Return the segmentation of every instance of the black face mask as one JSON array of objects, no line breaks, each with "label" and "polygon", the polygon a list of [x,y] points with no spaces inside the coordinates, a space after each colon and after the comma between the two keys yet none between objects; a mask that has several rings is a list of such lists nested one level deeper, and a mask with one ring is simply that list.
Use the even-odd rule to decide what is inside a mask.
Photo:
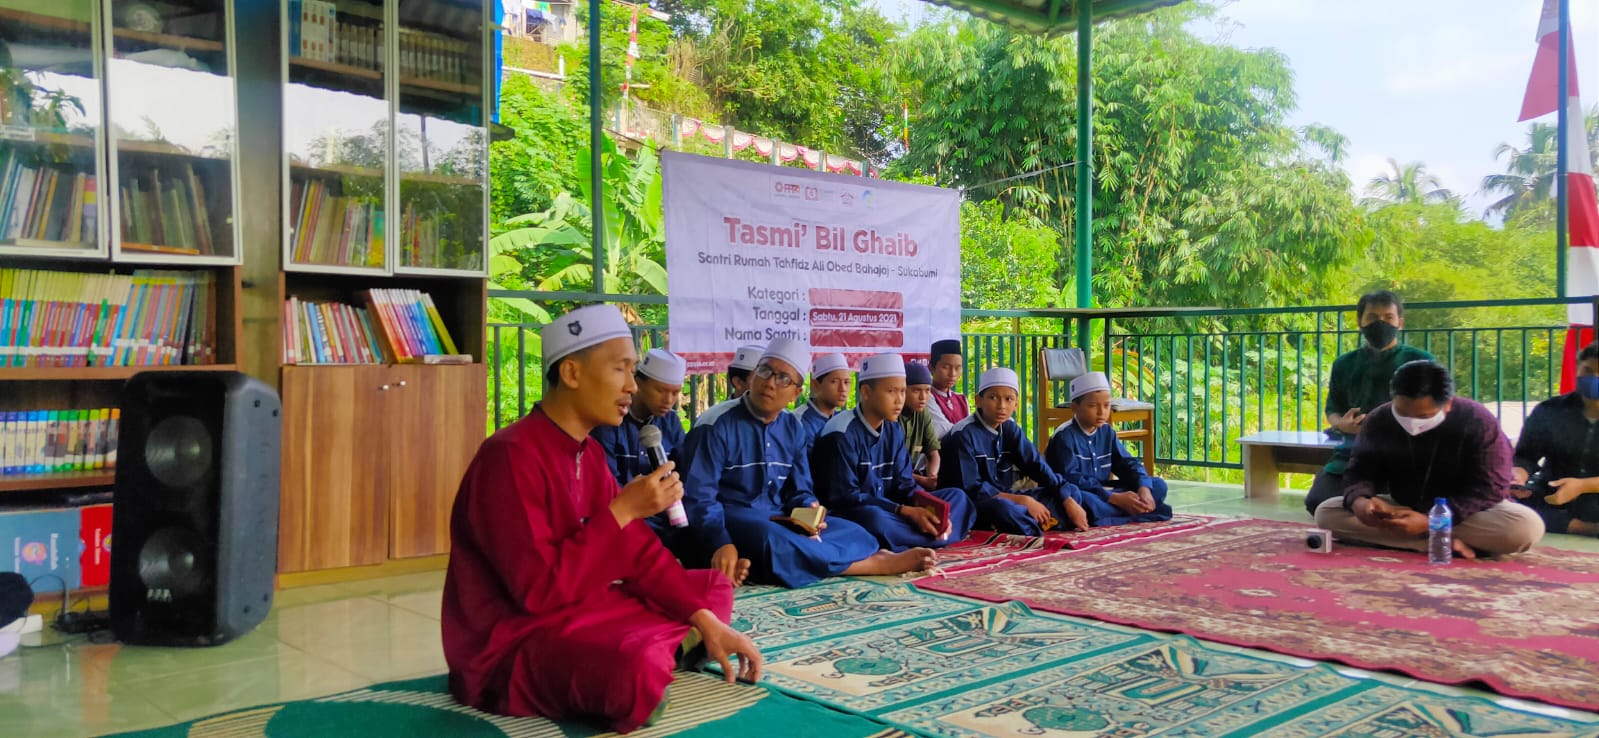
[{"label": "black face mask", "polygon": [[1399,330],[1397,326],[1385,321],[1377,321],[1361,327],[1360,332],[1371,347],[1380,350],[1387,348],[1397,336]]}]

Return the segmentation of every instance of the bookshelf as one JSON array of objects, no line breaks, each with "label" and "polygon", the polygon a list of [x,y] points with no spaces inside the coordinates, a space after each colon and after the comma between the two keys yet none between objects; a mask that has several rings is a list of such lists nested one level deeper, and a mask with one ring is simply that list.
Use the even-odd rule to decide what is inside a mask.
[{"label": "bookshelf", "polygon": [[[423,564],[448,551],[448,514],[462,474],[483,437],[487,388],[484,355],[488,186],[488,130],[491,3],[480,0],[279,0],[282,102],[280,269],[277,275],[278,379],[284,404],[284,455],[279,534],[279,582],[290,583],[384,574]],[[423,356],[440,354],[465,363],[423,364]]]},{"label": "bookshelf", "polygon": [[153,3],[112,0],[107,18],[113,31],[104,42],[109,179],[115,186],[108,193],[112,251],[120,260],[153,263],[240,264],[235,224],[239,206],[237,199],[235,142],[238,128],[237,97],[232,36],[233,4],[224,0],[189,0]]},{"label": "bookshelf", "polygon": [[[17,520],[71,519],[78,510],[88,531],[90,510],[107,513],[114,497],[117,414],[123,382],[145,370],[208,372],[239,367],[243,284],[235,196],[238,174],[231,136],[236,127],[231,4],[222,0],[0,0],[0,526],[7,549],[16,541]],[[85,569],[59,571],[73,599],[106,591]],[[76,561],[79,529],[51,528],[63,545],[53,560]],[[27,571],[29,579],[56,572]]]},{"label": "bookshelf", "polygon": [[446,0],[400,3],[377,0],[283,0],[284,149],[284,269],[297,272],[382,275],[481,276],[486,273],[487,217],[487,108],[492,90],[485,84],[487,15],[481,2]]}]

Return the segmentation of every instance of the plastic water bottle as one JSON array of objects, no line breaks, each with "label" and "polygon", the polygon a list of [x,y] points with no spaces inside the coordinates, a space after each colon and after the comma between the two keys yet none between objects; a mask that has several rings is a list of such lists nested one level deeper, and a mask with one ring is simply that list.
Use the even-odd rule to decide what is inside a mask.
[{"label": "plastic water bottle", "polygon": [[1445,498],[1437,498],[1429,513],[1429,544],[1428,551],[1430,564],[1449,564],[1452,559],[1453,550],[1452,541],[1452,513]]}]

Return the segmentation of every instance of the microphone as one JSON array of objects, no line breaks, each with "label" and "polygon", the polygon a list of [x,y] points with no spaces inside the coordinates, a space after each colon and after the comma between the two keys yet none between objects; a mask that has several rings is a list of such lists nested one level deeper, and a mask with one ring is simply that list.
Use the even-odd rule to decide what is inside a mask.
[{"label": "microphone", "polygon": [[[668,457],[662,445],[662,435],[660,429],[652,425],[647,425],[640,430],[639,439],[651,469],[657,469],[668,462]],[[687,527],[689,523],[682,501],[678,499],[667,510],[668,517],[671,525],[677,528]]]}]

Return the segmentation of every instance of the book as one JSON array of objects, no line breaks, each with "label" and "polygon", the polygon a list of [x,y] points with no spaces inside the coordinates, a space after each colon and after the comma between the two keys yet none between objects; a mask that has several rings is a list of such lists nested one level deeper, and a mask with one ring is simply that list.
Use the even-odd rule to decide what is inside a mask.
[{"label": "book", "polygon": [[0,367],[155,366],[214,363],[215,351],[215,273],[209,272],[139,270],[130,275],[65,272],[0,268]]},{"label": "book", "polygon": [[31,475],[82,472],[114,469],[119,413],[113,408],[24,410],[0,412],[0,477],[27,474]]},{"label": "book", "polygon": [[922,490],[916,490],[912,496],[911,505],[915,507],[926,509],[934,513],[936,520],[936,524],[941,531],[948,524],[951,507],[949,502]]},{"label": "book", "polygon": [[826,517],[826,508],[819,505],[814,507],[797,507],[792,509],[788,516],[773,516],[771,520],[788,524],[809,536],[818,535]]}]

